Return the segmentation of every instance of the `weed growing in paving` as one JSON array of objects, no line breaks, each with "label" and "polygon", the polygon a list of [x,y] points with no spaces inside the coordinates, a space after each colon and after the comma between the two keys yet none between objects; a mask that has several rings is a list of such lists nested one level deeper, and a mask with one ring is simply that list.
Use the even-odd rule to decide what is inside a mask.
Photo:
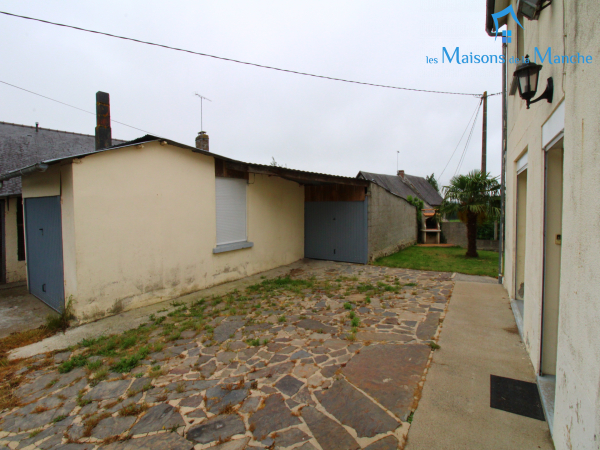
[{"label": "weed growing in paving", "polygon": [[54,424],[63,420],[68,416],[64,415],[60,415],[53,419],[52,418],[52,423]]},{"label": "weed growing in paving", "polygon": [[118,373],[124,373],[129,372],[136,367],[139,361],[145,358],[149,353],[148,347],[142,347],[137,353],[129,357],[121,358],[119,362],[110,367],[112,370]]},{"label": "weed growing in paving", "polygon": [[28,438],[32,438],[38,435],[42,430],[42,428],[39,428],[29,433]]},{"label": "weed growing in paving", "polygon": [[261,345],[265,345],[268,344],[268,340],[266,339],[262,340],[262,341],[258,338],[254,339],[250,339],[246,341],[248,344],[248,345],[257,347]]},{"label": "weed growing in paving", "polygon": [[145,403],[141,403],[143,404],[131,404],[126,406],[119,410],[119,416],[123,417],[130,416],[136,416],[147,410],[150,407]]},{"label": "weed growing in paving", "polygon": [[88,361],[86,365],[87,369],[93,372],[97,370],[102,366],[102,362],[101,360],[97,360],[97,361],[90,362]]},{"label": "weed growing in paving", "polygon": [[93,378],[90,382],[90,383],[92,387],[97,385],[98,384],[102,381],[108,378],[109,373],[108,369],[104,367],[93,374]]},{"label": "weed growing in paving", "polygon": [[286,290],[297,293],[300,293],[302,289],[312,288],[314,286],[314,282],[310,280],[297,279],[293,279],[289,276],[281,277],[270,279],[266,279],[259,283],[248,287],[247,292],[254,294],[260,294],[271,293],[279,291]]},{"label": "weed growing in paving", "polygon": [[73,313],[73,300],[71,295],[68,300],[61,314],[49,314],[46,318],[46,328],[51,331],[65,331],[69,326],[71,322],[75,317]]},{"label": "weed growing in paving", "polygon": [[65,373],[69,372],[75,368],[85,366],[87,363],[87,356],[83,355],[79,355],[72,357],[68,360],[63,362],[59,367],[59,373]]},{"label": "weed growing in paving", "polygon": [[90,399],[85,399],[83,398],[84,392],[82,389],[78,394],[76,401],[78,406],[83,407],[92,402],[91,401]]}]

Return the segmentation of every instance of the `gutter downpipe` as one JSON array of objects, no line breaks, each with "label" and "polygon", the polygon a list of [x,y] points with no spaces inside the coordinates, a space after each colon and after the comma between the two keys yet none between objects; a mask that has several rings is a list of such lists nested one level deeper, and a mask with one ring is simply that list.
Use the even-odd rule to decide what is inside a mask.
[{"label": "gutter downpipe", "polygon": [[42,163],[38,163],[30,167],[12,172],[0,177],[0,188],[4,181],[24,175],[35,172],[44,172],[48,169],[49,165]]},{"label": "gutter downpipe", "polygon": [[507,54],[507,44],[503,42],[502,49],[504,58],[504,62],[502,66],[502,146],[501,173],[501,211],[499,237],[499,255],[498,278],[498,283],[503,285],[503,267],[505,244],[504,238],[505,206],[505,174],[506,164],[507,142],[507,91],[506,87],[507,83],[507,64],[506,60]]}]

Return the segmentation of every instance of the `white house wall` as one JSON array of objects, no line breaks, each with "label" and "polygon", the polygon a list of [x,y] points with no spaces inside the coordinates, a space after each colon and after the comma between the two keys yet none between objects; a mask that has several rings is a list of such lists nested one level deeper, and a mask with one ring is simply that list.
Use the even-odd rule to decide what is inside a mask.
[{"label": "white house wall", "polygon": [[[526,109],[526,104],[517,94],[508,98],[508,148],[506,168],[506,241],[504,285],[512,297],[515,292],[515,269],[517,160],[527,151],[527,244],[525,265],[524,340],[535,370],[540,370],[543,272],[544,188],[544,140],[560,128],[560,116],[564,114],[564,174],[561,278],[557,360],[556,392],[553,422],[553,438],[557,449],[600,449],[600,294],[600,236],[598,232],[600,213],[600,83],[600,33],[596,25],[600,22],[600,3],[554,0],[551,5],[542,11],[538,21],[522,20],[525,30],[525,52],[532,56],[537,45],[543,54],[549,45],[555,55],[593,55],[593,64],[555,64],[543,63],[537,95],[545,90],[547,77],[554,77],[554,98],[551,104],[543,100]],[[513,42],[508,45],[508,57],[517,56],[516,23],[510,18],[508,28],[512,30]],[[515,64],[508,64],[508,82],[510,87]]]},{"label": "white house wall", "polygon": [[567,1],[565,6],[567,54],[593,55],[593,65],[566,65],[564,161],[562,268],[560,298],[557,384],[554,421],[554,441],[557,449],[600,449],[600,236],[598,229],[600,218],[600,81],[600,3]]}]

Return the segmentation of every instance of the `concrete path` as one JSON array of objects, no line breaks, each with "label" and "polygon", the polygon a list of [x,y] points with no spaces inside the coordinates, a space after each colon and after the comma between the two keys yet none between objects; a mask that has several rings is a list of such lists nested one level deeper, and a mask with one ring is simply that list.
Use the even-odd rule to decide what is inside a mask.
[{"label": "concrete path", "polygon": [[411,426],[408,437],[407,450],[436,449],[480,449],[553,449],[548,423],[490,408],[490,374],[532,382],[535,382],[534,371],[524,347],[519,337],[506,292],[499,284],[458,281],[455,276],[456,283],[442,327],[439,343],[441,349],[436,351],[424,385],[423,394]]},{"label": "concrete path", "polygon": [[481,283],[498,284],[498,279],[496,278],[485,276],[469,275],[467,274],[455,273],[453,278],[455,282],[456,281],[471,282]]},{"label": "concrete path", "polygon": [[29,293],[25,283],[9,283],[11,284],[0,285],[0,338],[4,338],[14,332],[26,331],[37,328],[45,323],[47,314],[56,314],[53,310],[41,301]]}]

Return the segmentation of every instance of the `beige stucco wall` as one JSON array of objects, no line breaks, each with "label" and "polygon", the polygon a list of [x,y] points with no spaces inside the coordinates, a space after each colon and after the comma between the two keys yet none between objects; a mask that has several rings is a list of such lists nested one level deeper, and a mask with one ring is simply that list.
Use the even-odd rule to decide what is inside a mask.
[{"label": "beige stucco wall", "polygon": [[392,194],[372,182],[369,187],[368,206],[368,249],[370,261],[396,252],[403,248],[415,244],[417,239],[416,208],[403,199]]},{"label": "beige stucco wall", "polygon": [[[550,64],[546,61],[541,72],[538,95],[544,90],[547,78],[552,75],[554,82],[554,100],[552,104],[543,101],[535,104],[528,110],[518,94],[508,98],[508,146],[506,178],[506,221],[505,286],[510,294],[514,295],[516,212],[516,162],[524,150],[528,150],[527,210],[525,272],[524,339],[536,372],[540,367],[541,323],[543,275],[544,185],[544,152],[542,148],[542,127],[561,102],[565,101],[564,152],[564,173],[561,276],[558,336],[556,393],[553,423],[553,438],[557,449],[600,449],[600,318],[599,290],[600,238],[597,230],[600,213],[600,121],[600,65],[600,34],[596,25],[600,20],[600,3],[554,0],[550,6],[542,11],[538,21],[524,20],[525,52],[532,55],[535,46],[545,49],[551,45],[554,54],[575,55],[579,53],[593,56],[593,64]],[[517,45],[514,41],[508,47],[508,57],[515,56]],[[515,66],[509,63],[508,71],[510,84]],[[517,36],[515,24],[510,18],[509,27]]]},{"label": "beige stucco wall", "polygon": [[171,298],[216,284],[239,278],[295,261],[303,257],[304,225],[303,188],[297,184],[277,178],[251,174],[247,192],[248,239],[254,243],[253,248],[217,254],[211,253],[216,244],[216,217],[214,159],[181,148],[150,143],[139,149],[132,147],[99,153],[85,158],[79,163],[61,167],[62,189],[63,251],[65,262],[65,296],[74,300],[76,315],[82,320],[91,320],[105,315]]},{"label": "beige stucco wall", "polygon": [[17,204],[20,199],[16,198],[7,198],[4,203],[5,231],[5,241],[6,283],[25,281],[27,277],[26,270],[26,262],[18,260]]},{"label": "beige stucco wall", "polygon": [[35,172],[22,177],[22,192],[23,198],[54,196],[60,195],[61,185],[61,169],[59,165],[52,165],[44,172]]}]

